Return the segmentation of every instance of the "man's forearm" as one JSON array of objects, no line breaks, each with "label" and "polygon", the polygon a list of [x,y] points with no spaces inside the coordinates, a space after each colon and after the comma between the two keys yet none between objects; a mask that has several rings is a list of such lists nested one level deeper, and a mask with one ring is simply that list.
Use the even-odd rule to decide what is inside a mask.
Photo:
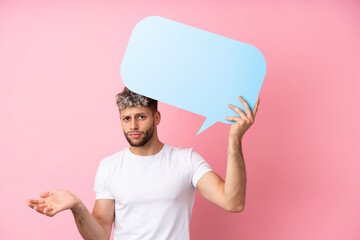
[{"label": "man's forearm", "polygon": [[86,240],[108,240],[109,238],[106,233],[104,229],[91,214],[86,207],[80,200],[79,203],[73,208],[71,210],[74,216],[77,227],[82,237]]},{"label": "man's forearm", "polygon": [[235,139],[230,137],[229,140],[228,153],[228,157],[226,175],[224,192],[227,199],[227,203],[236,211],[242,211],[245,204],[246,184],[246,172],[245,165],[242,152],[241,139]]}]

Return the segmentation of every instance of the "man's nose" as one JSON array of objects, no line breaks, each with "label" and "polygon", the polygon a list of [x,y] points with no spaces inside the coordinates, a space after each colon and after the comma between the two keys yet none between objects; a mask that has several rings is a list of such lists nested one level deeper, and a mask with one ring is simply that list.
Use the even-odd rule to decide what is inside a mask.
[{"label": "man's nose", "polygon": [[137,130],[138,129],[138,125],[137,120],[133,118],[131,122],[131,130]]}]

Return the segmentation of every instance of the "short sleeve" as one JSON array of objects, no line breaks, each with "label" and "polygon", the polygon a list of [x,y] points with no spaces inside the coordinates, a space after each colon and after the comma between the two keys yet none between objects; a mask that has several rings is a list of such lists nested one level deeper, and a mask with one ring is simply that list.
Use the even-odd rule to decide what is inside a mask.
[{"label": "short sleeve", "polygon": [[191,149],[190,156],[193,168],[192,181],[193,186],[196,188],[196,184],[205,173],[212,170],[211,166],[198,154],[195,150]]},{"label": "short sleeve", "polygon": [[96,200],[99,199],[114,199],[113,195],[111,192],[109,187],[110,183],[109,179],[110,179],[109,171],[107,171],[104,161],[101,161],[98,168],[95,179],[95,183],[94,190],[96,193]]}]

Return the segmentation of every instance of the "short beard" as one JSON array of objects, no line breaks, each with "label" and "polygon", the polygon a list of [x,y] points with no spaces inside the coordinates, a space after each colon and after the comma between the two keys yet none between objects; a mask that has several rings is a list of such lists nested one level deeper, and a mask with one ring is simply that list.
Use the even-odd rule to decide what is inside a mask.
[{"label": "short beard", "polygon": [[149,140],[153,137],[154,129],[154,125],[153,123],[152,127],[145,132],[145,136],[144,137],[139,143],[136,144],[135,145],[124,131],[124,134],[127,140],[132,147],[141,147],[148,143]]}]

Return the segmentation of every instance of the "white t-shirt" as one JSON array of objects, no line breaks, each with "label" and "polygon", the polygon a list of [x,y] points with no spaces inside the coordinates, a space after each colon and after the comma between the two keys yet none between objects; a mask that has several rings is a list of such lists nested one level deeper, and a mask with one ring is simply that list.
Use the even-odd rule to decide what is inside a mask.
[{"label": "white t-shirt", "polygon": [[94,189],[96,193],[96,199],[115,199],[115,215],[114,240],[185,240],[190,239],[189,231],[189,227],[195,195],[197,182],[205,173],[212,170],[209,164],[196,152],[192,148],[186,149],[182,149],[165,144],[160,152],[151,156],[140,156],[134,154],[127,148],[110,156],[103,159],[100,163],[96,176]]}]

